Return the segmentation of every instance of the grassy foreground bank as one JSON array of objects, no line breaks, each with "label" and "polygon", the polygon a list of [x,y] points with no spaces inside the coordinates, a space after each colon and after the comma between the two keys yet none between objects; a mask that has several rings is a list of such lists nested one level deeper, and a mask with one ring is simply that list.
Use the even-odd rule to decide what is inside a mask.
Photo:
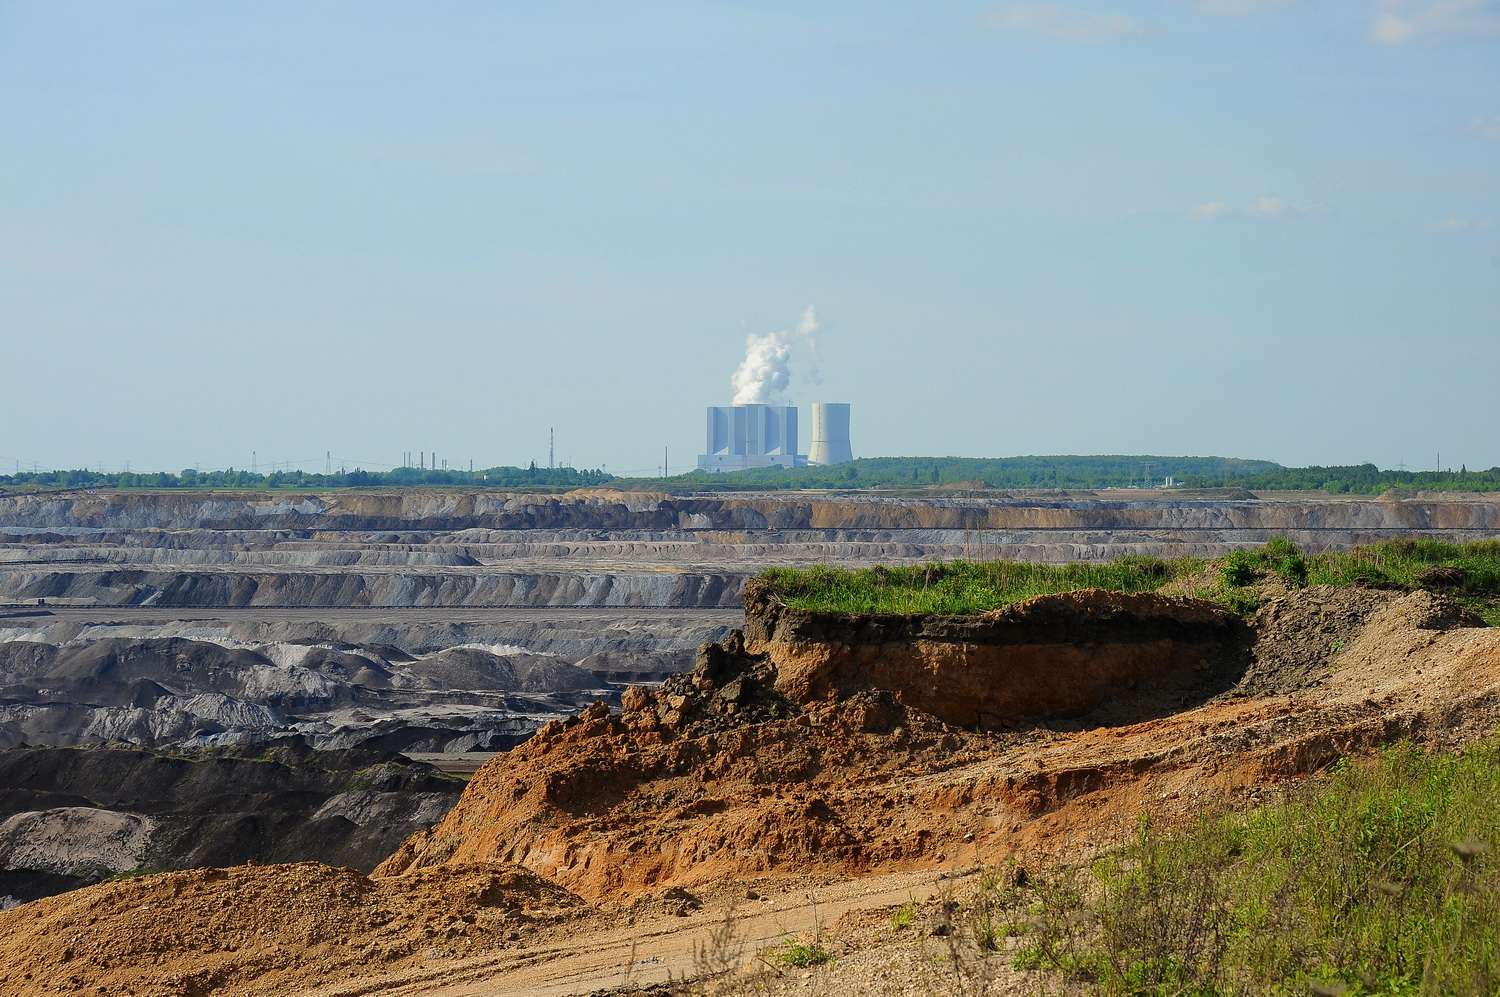
[{"label": "grassy foreground bank", "polygon": [[1068,869],[1016,884],[1017,877],[996,875],[978,885],[966,924],[981,948],[1008,949],[1017,965],[1051,969],[1109,995],[1194,995],[1198,997],[1263,994],[1382,995],[1492,995],[1500,991],[1500,858],[1492,847],[1500,824],[1500,741],[1492,739],[1455,754],[1429,754],[1408,744],[1394,745],[1373,761],[1343,762],[1327,779],[1292,789],[1282,803],[1252,812],[1206,817],[1188,831],[1170,836],[1143,820],[1133,843],[1084,869]]},{"label": "grassy foreground bank", "polygon": [[1500,625],[1500,540],[1458,544],[1427,540],[1392,540],[1347,551],[1305,555],[1287,540],[1274,540],[1261,548],[1239,551],[1213,561],[1197,558],[1166,559],[1132,556],[1109,562],[1056,565],[1010,561],[963,561],[907,567],[848,569],[828,567],[769,569],[765,575],[782,601],[793,607],[824,612],[972,614],[992,610],[1029,597],[1093,587],[1135,593],[1188,588],[1197,596],[1245,613],[1255,610],[1267,581],[1293,588],[1321,584],[1405,588],[1428,587],[1450,593],[1493,625]]}]

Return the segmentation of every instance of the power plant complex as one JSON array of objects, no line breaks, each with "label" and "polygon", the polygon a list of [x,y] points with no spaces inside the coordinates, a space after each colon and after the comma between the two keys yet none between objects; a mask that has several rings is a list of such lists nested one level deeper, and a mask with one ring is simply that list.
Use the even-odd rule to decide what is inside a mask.
[{"label": "power plant complex", "polygon": [[722,472],[769,466],[793,467],[836,464],[853,460],[849,439],[850,407],[847,403],[820,403],[812,405],[812,439],[807,454],[798,453],[798,411],[795,407],[764,404],[743,404],[708,407],[707,412],[707,452],[699,456],[698,467],[705,471]]}]

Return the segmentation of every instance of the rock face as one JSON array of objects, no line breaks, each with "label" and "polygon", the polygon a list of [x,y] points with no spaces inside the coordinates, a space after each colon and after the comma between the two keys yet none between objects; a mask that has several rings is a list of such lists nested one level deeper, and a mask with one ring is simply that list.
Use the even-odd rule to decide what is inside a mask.
[{"label": "rock face", "polygon": [[226,751],[163,753],[131,748],[15,748],[0,752],[0,895],[26,901],[86,885],[114,874],[262,861],[319,861],[369,870],[408,835],[437,821],[456,802],[463,783],[432,768],[393,754],[370,751],[318,752],[293,744],[250,755]]},{"label": "rock face", "polygon": [[870,689],[890,690],[902,703],[963,727],[992,726],[1004,718],[1076,717],[1097,708],[1107,699],[1118,702],[1142,685],[1177,691],[1208,687],[1210,661],[1225,664],[1236,646],[1249,643],[1245,626],[1232,614],[1202,601],[1089,590],[1036,597],[990,613],[967,617],[820,614],[788,608],[777,601],[764,581],[752,580],[745,592],[747,611],[742,653],[768,658],[775,675],[775,690],[793,702],[833,701]]}]

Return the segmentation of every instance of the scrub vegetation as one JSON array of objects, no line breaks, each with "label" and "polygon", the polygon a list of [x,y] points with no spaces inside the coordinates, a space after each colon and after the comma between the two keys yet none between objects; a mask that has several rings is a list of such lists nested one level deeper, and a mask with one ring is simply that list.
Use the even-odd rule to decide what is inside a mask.
[{"label": "scrub vegetation", "polygon": [[1347,551],[1305,555],[1286,539],[1276,539],[1260,548],[1239,550],[1212,561],[1198,558],[1164,559],[1132,556],[1109,562],[1054,565],[1000,560],[975,560],[907,567],[852,569],[825,567],[772,569],[764,573],[783,602],[795,608],[826,612],[972,614],[996,609],[1033,596],[1090,587],[1132,593],[1166,591],[1193,594],[1247,615],[1257,608],[1268,587],[1293,588],[1311,585],[1354,585],[1398,589],[1427,588],[1447,593],[1494,625],[1500,625],[1500,540],[1457,544],[1427,540],[1392,540]]},{"label": "scrub vegetation", "polygon": [[1064,869],[1035,878],[996,876],[981,881],[964,915],[1004,937],[998,947],[1018,967],[1047,969],[1089,984],[1106,995],[1195,995],[1201,997],[1259,994],[1386,995],[1493,995],[1500,986],[1500,857],[1492,846],[1500,821],[1500,741],[1491,739],[1454,754],[1431,754],[1405,743],[1389,747],[1375,760],[1342,762],[1324,780],[1295,787],[1276,805],[1245,813],[1201,817],[1190,829],[1171,835],[1143,818],[1132,843],[1085,868]]}]

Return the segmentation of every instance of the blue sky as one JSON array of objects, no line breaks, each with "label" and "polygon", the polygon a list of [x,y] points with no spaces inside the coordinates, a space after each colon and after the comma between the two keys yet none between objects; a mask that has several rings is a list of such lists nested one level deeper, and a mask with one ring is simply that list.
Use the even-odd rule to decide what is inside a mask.
[{"label": "blue sky", "polygon": [[1500,466],[1500,0],[1159,0],[1153,3],[813,3],[179,2],[0,2],[0,458],[6,466],[156,468],[258,466],[395,465],[406,451],[434,451],[455,466],[545,462],[551,426],[560,462],[653,474],[666,447],[681,469],[703,448],[703,407],[727,402],[747,337],[791,329],[815,305],[821,383],[811,383],[808,343],[793,336],[791,402],[849,401],[856,455],[1214,454],[1310,463]]}]

